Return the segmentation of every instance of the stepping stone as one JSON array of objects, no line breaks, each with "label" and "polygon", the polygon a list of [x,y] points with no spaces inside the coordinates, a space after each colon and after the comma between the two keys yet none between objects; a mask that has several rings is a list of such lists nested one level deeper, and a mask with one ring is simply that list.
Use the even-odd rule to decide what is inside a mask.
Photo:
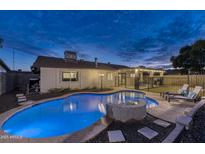
[{"label": "stepping stone", "polygon": [[170,123],[167,122],[159,119],[156,120],[152,123],[154,123],[165,128],[171,125],[170,124]]},{"label": "stepping stone", "polygon": [[121,130],[116,130],[114,131],[108,131],[108,134],[109,142],[120,142],[125,141],[125,139],[123,135]]},{"label": "stepping stone", "polygon": [[139,133],[146,137],[147,138],[151,140],[153,138],[159,134],[159,133],[147,127],[144,127],[140,129],[139,128],[138,133]]}]

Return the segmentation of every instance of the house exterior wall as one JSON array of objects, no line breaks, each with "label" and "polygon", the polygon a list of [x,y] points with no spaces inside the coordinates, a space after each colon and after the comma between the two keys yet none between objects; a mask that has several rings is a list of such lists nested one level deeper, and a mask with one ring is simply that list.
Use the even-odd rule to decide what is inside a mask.
[{"label": "house exterior wall", "polygon": [[[108,70],[90,69],[74,69],[54,68],[47,68],[41,67],[40,72],[40,88],[42,93],[44,93],[49,91],[49,89],[60,88],[64,88],[79,89],[96,87],[99,88],[101,87],[101,78],[104,80],[102,82],[103,88],[107,87],[111,87],[115,86],[117,72],[112,70]],[[65,72],[76,72],[74,71],[78,72],[78,81],[63,81],[62,78],[62,73]],[[108,74],[111,73],[112,75],[112,80],[109,80],[108,78]],[[104,74],[104,76],[102,77],[100,77],[100,74]]]}]

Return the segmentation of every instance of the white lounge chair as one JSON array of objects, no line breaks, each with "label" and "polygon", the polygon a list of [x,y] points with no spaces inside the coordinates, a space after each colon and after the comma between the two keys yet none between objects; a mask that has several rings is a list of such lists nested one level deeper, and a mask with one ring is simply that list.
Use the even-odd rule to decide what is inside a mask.
[{"label": "white lounge chair", "polygon": [[175,95],[169,95],[168,98],[168,102],[169,102],[174,99],[181,99],[182,100],[194,102],[194,103],[198,100],[200,100],[199,94],[202,89],[202,87],[200,86],[196,86],[193,91],[189,91],[188,95],[187,96]]},{"label": "white lounge chair", "polygon": [[20,93],[15,95],[17,96],[15,97],[20,97],[25,95],[22,93]]},{"label": "white lounge chair", "polygon": [[16,98],[18,103],[24,102],[28,100],[27,99],[25,95],[23,94],[16,94]]},{"label": "white lounge chair", "polygon": [[189,84],[188,86],[188,84],[184,84],[178,91],[174,93],[175,92],[166,92],[160,93],[161,96],[166,98],[167,100],[168,95],[185,95],[183,94],[188,93]]}]

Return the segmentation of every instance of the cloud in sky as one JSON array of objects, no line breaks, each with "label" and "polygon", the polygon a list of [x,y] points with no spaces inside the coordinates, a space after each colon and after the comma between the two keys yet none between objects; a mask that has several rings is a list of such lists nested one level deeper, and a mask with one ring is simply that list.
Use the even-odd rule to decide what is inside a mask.
[{"label": "cloud in sky", "polygon": [[[121,52],[119,52],[119,56],[123,57],[125,61],[136,60],[136,59],[140,54],[142,58],[144,57],[145,63],[146,64],[150,63],[150,61],[161,63],[167,62],[168,64],[170,56],[173,55],[177,54],[179,49],[184,45],[192,43],[197,39],[204,38],[204,28],[205,20],[203,20],[205,16],[204,16],[203,12],[199,12],[200,16],[195,16],[198,14],[196,13],[184,12],[182,13],[181,13],[171,20],[167,18],[167,24],[155,31],[155,34],[146,36],[146,37],[136,40],[133,41],[135,42],[130,42],[122,48]],[[143,56],[146,54],[150,56]]]},{"label": "cloud in sky", "polygon": [[[5,43],[5,47],[12,48],[35,56],[42,55],[62,57],[65,49],[77,50],[80,58],[91,60],[95,57],[98,57],[100,61],[131,65],[129,66],[145,65],[157,67],[170,65],[170,56],[177,54],[179,49],[184,45],[193,43],[196,39],[204,39],[205,35],[205,11],[0,11],[0,37],[3,37]],[[33,61],[29,60],[28,69],[35,59],[33,57]],[[0,54],[0,56],[7,56],[8,60],[9,54]]]}]

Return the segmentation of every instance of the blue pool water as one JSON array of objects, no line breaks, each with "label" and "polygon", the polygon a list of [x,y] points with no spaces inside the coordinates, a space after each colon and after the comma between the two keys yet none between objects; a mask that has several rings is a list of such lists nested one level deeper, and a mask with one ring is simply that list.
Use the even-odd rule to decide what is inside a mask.
[{"label": "blue pool water", "polygon": [[124,91],[111,94],[75,94],[66,98],[49,101],[41,104],[36,105],[30,108],[25,109],[15,114],[11,117],[3,124],[2,129],[6,132],[10,134],[30,138],[42,138],[58,136],[72,133],[78,131],[91,125],[98,121],[102,117],[106,114],[105,105],[107,103],[126,103],[130,101],[146,101],[147,107],[154,106],[158,104],[156,101],[150,98],[144,97],[143,93],[130,91]]}]

